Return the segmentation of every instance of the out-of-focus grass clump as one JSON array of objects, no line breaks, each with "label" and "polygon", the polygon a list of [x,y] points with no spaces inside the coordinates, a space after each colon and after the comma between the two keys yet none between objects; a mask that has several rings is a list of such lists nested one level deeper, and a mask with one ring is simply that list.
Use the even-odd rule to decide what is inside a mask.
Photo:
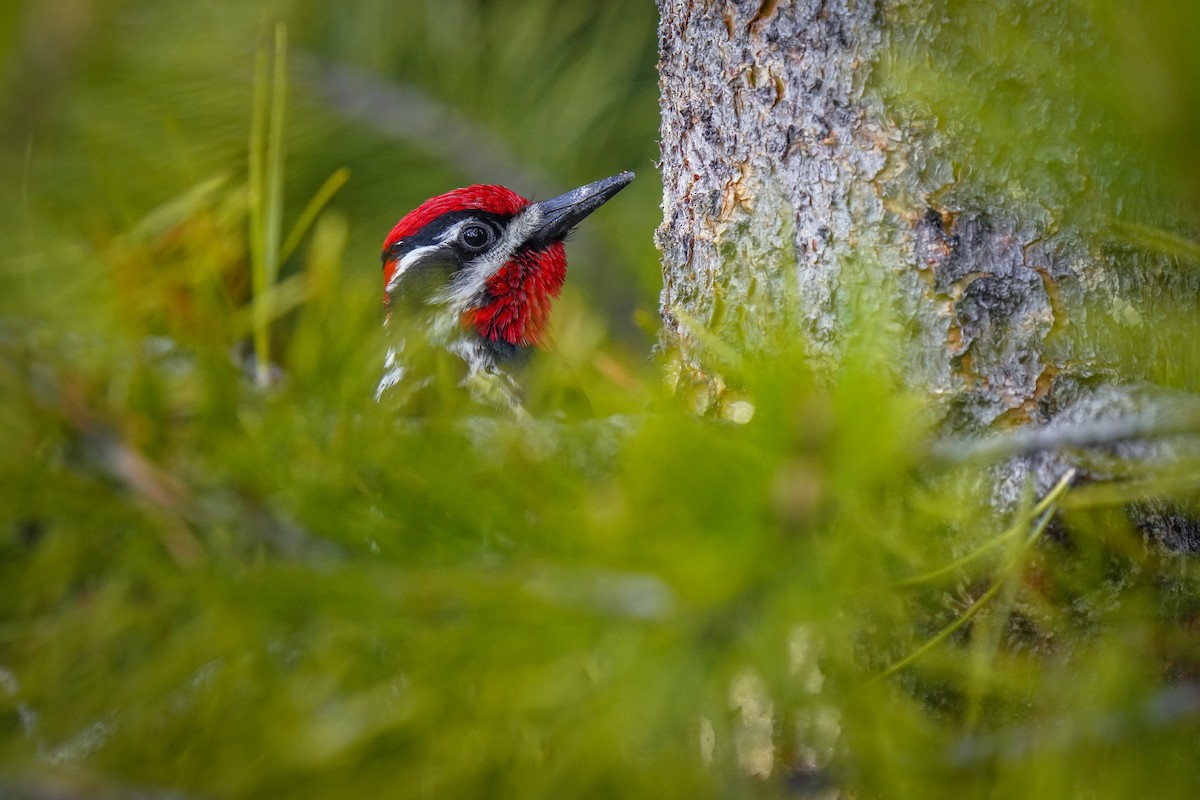
[{"label": "out-of-focus grass clump", "polygon": [[[0,335],[0,794],[43,796],[530,797],[778,796],[831,781],[863,797],[1193,797],[1197,779],[1197,578],[1193,565],[1142,543],[1111,498],[1066,489],[1000,521],[962,468],[931,460],[923,404],[893,388],[885,321],[867,316],[838,374],[818,384],[784,342],[769,359],[729,365],[755,407],[745,426],[695,418],[661,395],[654,364],[626,355],[574,293],[556,309],[555,347],[524,377],[536,422],[518,423],[445,395],[442,412],[415,419],[370,399],[383,353],[375,246],[395,214],[461,176],[406,149],[381,180],[366,164],[390,146],[376,130],[321,128],[301,77],[292,82],[283,227],[347,160],[353,177],[287,259],[273,298],[269,350],[283,374],[267,391],[255,387],[240,359],[257,323],[249,301],[255,201],[245,175],[257,15],[236,4],[169,18],[170,4],[74,2],[76,29],[33,0],[11,16],[28,29],[4,33],[18,65],[59,57],[37,42],[71,43],[74,60],[48,76],[43,107],[26,71],[10,70],[6,112],[28,135],[6,143],[5,237]],[[577,87],[624,77],[596,92],[606,111],[654,91],[588,50],[580,67],[572,56],[590,24],[628,52],[653,52],[652,26],[626,41],[643,8],[578,17],[552,4],[446,2],[424,7],[425,28],[386,27],[388,5],[358,18],[311,2],[292,5],[292,53],[333,56],[360,45],[361,66],[402,71],[498,129],[509,130],[494,86],[440,73],[456,60],[414,50],[423,36],[463,59],[485,53],[520,76],[575,63]],[[591,252],[628,265],[652,260],[602,222],[608,212],[653,227],[654,180],[647,174],[599,214]],[[575,146],[598,137],[628,159],[643,145],[596,129],[597,109],[587,106],[570,129]],[[570,184],[606,173],[600,158],[571,165],[561,151],[546,168]],[[531,94],[588,103],[561,85]],[[364,57],[371,40],[399,62]]]},{"label": "out-of-focus grass clump", "polygon": [[[1040,540],[1050,502],[1005,525],[982,512],[983,499],[926,461],[921,408],[889,387],[886,352],[864,346],[827,390],[813,386],[795,353],[740,369],[757,413],[745,427],[694,418],[649,390],[649,375],[576,334],[541,362],[535,392],[580,394],[616,418],[518,423],[477,410],[410,420],[368,399],[378,365],[374,318],[338,317],[317,302],[298,309],[282,385],[262,393],[230,359],[217,324],[156,323],[157,310],[186,298],[200,320],[220,319],[226,293],[193,250],[192,230],[218,237],[228,198],[219,189],[166,234],[97,254],[107,270],[149,256],[178,275],[137,289],[136,335],[98,328],[90,338],[41,328],[5,331],[3,492],[0,753],[5,786],[67,786],[86,797],[155,789],[191,796],[706,796],[786,793],[787,770],[818,764],[855,791],[886,796],[1065,796],[1121,797],[1152,780],[1157,796],[1186,796],[1194,784],[1196,690],[1188,680],[1197,658],[1193,570],[1158,553],[1101,507],[1073,510],[1069,539]],[[115,302],[122,286],[106,280],[92,291]]]}]

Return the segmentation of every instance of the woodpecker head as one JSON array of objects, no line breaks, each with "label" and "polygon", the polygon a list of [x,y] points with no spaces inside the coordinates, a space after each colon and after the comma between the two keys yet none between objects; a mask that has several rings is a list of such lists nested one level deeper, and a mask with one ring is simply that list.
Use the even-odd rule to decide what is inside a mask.
[{"label": "woodpecker head", "polygon": [[[551,301],[559,295],[567,272],[563,240],[577,224],[627,185],[635,175],[627,171],[535,204],[501,185],[473,185],[432,198],[399,220],[383,244],[384,299],[389,319],[405,316],[448,346],[456,338],[493,362],[541,341],[548,322]],[[481,366],[472,362],[472,372]]]}]

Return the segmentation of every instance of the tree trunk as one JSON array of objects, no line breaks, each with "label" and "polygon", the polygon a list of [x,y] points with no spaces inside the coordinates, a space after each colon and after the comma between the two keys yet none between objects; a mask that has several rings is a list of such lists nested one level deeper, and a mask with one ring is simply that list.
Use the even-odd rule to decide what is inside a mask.
[{"label": "tree trunk", "polygon": [[[1064,2],[1026,12],[1022,20],[1039,47],[1013,57],[1021,65],[972,64],[961,8],[955,18],[943,2],[889,3],[884,0],[735,1],[659,0],[664,222],[656,235],[663,257],[663,346],[685,392],[693,393],[699,407],[719,408],[725,381],[709,352],[714,338],[744,350],[767,348],[780,328],[799,338],[819,371],[838,364],[849,327],[865,313],[886,312],[904,344],[895,372],[936,402],[944,433],[969,436],[1049,423],[1065,411],[1073,422],[1108,421],[1142,401],[1113,399],[1110,383],[1143,381],[1175,334],[1162,321],[1169,299],[1194,304],[1200,271],[1171,268],[1166,258],[1114,241],[1111,219],[1122,211],[1113,148],[1089,133],[1102,123],[1097,109],[1061,101],[1068,61],[1094,47],[1086,21],[1073,23]],[[954,61],[958,69],[939,76],[972,97],[957,117],[909,89],[925,60]],[[1002,501],[1015,501],[1031,472],[1038,490],[1046,491],[1064,470],[1060,461],[1027,453],[1009,462],[999,482]],[[1014,141],[998,140],[974,114],[995,116]]]}]

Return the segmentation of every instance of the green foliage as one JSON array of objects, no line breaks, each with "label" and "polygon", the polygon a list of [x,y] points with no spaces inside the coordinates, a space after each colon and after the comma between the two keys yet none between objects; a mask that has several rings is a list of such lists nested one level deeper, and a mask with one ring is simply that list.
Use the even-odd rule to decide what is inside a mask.
[{"label": "green foliage", "polygon": [[[1010,212],[1041,229],[1058,229],[1068,222],[1093,227],[1109,219],[1186,229],[1195,239],[1194,210],[1200,197],[1200,175],[1185,143],[1195,138],[1199,66],[1190,43],[1200,24],[1200,13],[1192,3],[1164,0],[1145,3],[1120,0],[899,0],[886,8],[892,36],[877,75],[892,108],[922,131],[939,157],[930,163],[951,163],[954,172],[921,175],[926,185],[969,207],[1008,198]],[[1118,231],[1121,240],[1139,240]]]},{"label": "green foliage", "polygon": [[[0,313],[0,771],[0,794],[47,796],[522,797],[785,796],[789,770],[815,763],[855,795],[894,797],[1192,797],[1196,785],[1197,715],[1196,566],[1143,544],[1119,513],[1123,497],[1063,489],[1007,522],[993,519],[968,470],[929,455],[926,411],[889,376],[889,321],[861,309],[857,341],[830,382],[816,382],[785,342],[767,360],[731,357],[754,413],[744,426],[696,418],[659,393],[656,366],[624,354],[576,292],[556,308],[555,347],[523,376],[535,422],[518,422],[463,403],[452,385],[421,418],[370,400],[382,353],[376,246],[393,217],[458,175],[369,131],[323,122],[301,80],[291,80],[282,207],[265,214],[260,181],[245,165],[261,7],[140,2],[95,3],[79,40],[51,27],[27,36],[75,44],[75,64],[24,118],[7,106],[14,137],[0,153],[9,176]],[[425,4],[291,5],[291,49],[347,58],[429,88],[507,135],[521,156],[542,155],[564,184],[584,181],[653,148],[652,12],[645,4],[485,3],[448,0]],[[593,221],[619,278],[648,288],[656,185],[648,173]],[[254,314],[248,283],[270,215],[282,267],[266,318]],[[285,379],[260,390],[230,349],[265,331]],[[1135,486],[1137,498],[1163,491],[1166,478]],[[574,104],[562,118],[545,109],[550,99]],[[12,67],[13,97],[32,85]],[[626,291],[607,305],[654,301]],[[1051,531],[1046,513],[1056,501],[1065,514]],[[769,779],[746,774],[773,763]]]}]

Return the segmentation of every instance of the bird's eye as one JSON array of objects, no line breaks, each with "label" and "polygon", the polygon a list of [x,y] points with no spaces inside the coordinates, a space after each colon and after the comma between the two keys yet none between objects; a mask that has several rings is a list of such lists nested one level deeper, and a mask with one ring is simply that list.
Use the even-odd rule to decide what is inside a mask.
[{"label": "bird's eye", "polygon": [[493,239],[492,231],[486,226],[479,224],[471,224],[464,227],[460,233],[459,239],[462,244],[469,249],[474,250],[481,250],[490,244]]}]

